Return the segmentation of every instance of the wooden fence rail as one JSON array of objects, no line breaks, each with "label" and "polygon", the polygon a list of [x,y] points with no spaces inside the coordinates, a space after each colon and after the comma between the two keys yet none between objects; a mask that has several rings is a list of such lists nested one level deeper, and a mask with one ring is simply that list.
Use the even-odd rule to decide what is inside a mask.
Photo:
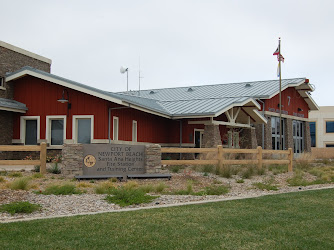
[{"label": "wooden fence rail", "polygon": [[[199,153],[203,154],[214,153],[217,155],[214,159],[198,160],[163,160],[160,162],[164,165],[195,165],[218,164],[220,168],[224,165],[231,164],[239,165],[248,164],[257,164],[260,170],[264,164],[288,164],[288,171],[291,172],[293,171],[293,152],[291,148],[287,150],[263,150],[260,146],[255,149],[238,149],[224,148],[220,145],[216,148],[161,148],[161,153]],[[229,159],[225,159],[225,153],[250,154],[256,154],[256,160],[245,159],[241,160]],[[270,155],[287,155],[287,159],[263,159],[263,154]]]},{"label": "wooden fence rail", "polygon": [[11,145],[6,145],[0,146],[0,151],[25,151],[29,152],[34,151],[39,151],[40,153],[40,159],[38,160],[0,160],[0,165],[40,165],[40,173],[45,174],[46,172],[46,142],[45,144],[44,142],[39,145],[41,146],[31,146]]}]

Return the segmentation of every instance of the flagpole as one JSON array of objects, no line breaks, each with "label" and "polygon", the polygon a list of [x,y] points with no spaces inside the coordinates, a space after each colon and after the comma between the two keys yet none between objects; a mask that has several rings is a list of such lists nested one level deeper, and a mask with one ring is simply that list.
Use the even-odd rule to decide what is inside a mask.
[{"label": "flagpole", "polygon": [[281,56],[281,40],[279,37],[279,43],[278,47],[279,51],[278,57],[279,56],[279,89],[279,108],[280,130],[279,132],[280,134],[279,149],[282,150],[282,130],[283,132],[282,125],[282,106],[281,89]]}]

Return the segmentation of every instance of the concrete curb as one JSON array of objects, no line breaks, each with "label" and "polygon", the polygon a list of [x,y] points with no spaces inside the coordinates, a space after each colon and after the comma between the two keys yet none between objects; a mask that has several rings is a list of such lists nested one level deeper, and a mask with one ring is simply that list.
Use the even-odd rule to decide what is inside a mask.
[{"label": "concrete curb", "polygon": [[105,213],[126,212],[151,209],[165,208],[172,207],[190,205],[195,205],[209,203],[225,201],[238,200],[254,198],[265,196],[278,195],[280,194],[293,193],[308,191],[320,190],[327,189],[334,189],[334,186],[330,186],[328,187],[322,187],[307,189],[300,190],[296,192],[285,192],[274,194],[270,194],[252,195],[241,197],[232,197],[210,200],[206,200],[189,202],[181,203],[169,204],[152,206],[144,207],[131,208],[127,208],[116,210],[109,210],[94,212],[80,213],[76,214],[62,215],[39,217],[30,218],[16,219],[1,221],[0,223],[6,223],[19,222],[36,220],[56,218],[70,217],[75,216],[89,215],[93,215]]}]

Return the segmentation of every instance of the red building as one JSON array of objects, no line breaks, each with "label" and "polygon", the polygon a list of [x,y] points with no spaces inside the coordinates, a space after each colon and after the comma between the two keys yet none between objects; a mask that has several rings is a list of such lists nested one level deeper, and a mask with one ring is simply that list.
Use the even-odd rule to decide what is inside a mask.
[{"label": "red building", "polygon": [[[12,93],[12,98],[0,98],[0,115],[4,112],[11,113],[8,119],[12,119],[12,144],[37,144],[43,141],[47,142],[49,149],[61,149],[64,143],[157,143],[163,146],[210,147],[222,144],[227,147],[235,147],[252,148],[260,145],[266,148],[279,149],[279,118],[278,81],[267,81],[210,85],[125,92],[119,93],[111,93],[78,83],[52,74],[41,68],[37,69],[29,66],[14,70],[10,73],[5,75],[3,81],[6,85],[3,89],[10,89]],[[313,89],[308,79],[304,78],[282,80],[282,144],[284,148],[294,147],[295,153],[310,150],[310,140],[308,118],[308,110],[317,110],[317,106],[309,94]],[[10,101],[12,106],[8,108]]]}]

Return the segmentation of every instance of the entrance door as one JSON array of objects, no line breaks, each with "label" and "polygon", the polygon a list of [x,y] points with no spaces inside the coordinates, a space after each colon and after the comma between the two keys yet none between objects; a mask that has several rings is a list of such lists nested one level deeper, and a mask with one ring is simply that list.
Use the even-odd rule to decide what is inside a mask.
[{"label": "entrance door", "polygon": [[199,129],[195,129],[194,131],[195,135],[194,139],[195,147],[197,148],[201,148],[202,143],[203,139],[203,135],[204,131]]}]

